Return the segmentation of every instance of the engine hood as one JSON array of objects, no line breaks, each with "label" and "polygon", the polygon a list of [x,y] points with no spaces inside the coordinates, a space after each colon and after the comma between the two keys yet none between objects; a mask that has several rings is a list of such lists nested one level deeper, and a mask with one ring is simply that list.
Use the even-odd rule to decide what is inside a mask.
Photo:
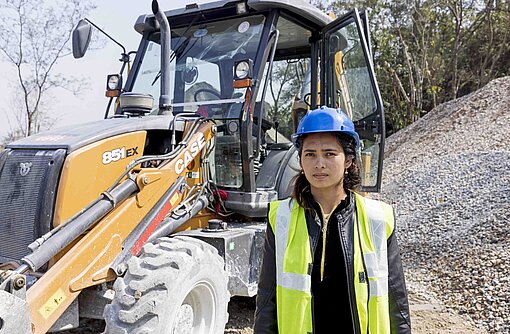
[{"label": "engine hood", "polygon": [[[65,149],[69,153],[89,144],[106,138],[125,133],[143,130],[160,130],[171,129],[174,117],[171,115],[161,115],[157,116],[147,116],[136,118],[117,118],[107,119],[76,125],[64,127],[39,133],[35,135],[16,141],[7,145],[6,148],[15,149],[27,149],[31,148],[44,149]],[[183,122],[176,122],[176,130],[183,130]]]}]

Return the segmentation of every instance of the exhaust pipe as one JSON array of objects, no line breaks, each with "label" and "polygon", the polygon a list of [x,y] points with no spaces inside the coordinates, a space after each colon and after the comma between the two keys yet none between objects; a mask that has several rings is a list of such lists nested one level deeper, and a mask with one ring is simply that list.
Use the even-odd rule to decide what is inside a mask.
[{"label": "exhaust pipe", "polygon": [[170,70],[169,66],[171,38],[170,27],[167,17],[161,9],[157,0],[152,0],[152,10],[160,26],[161,58],[161,77],[159,105],[159,109],[170,110]]}]

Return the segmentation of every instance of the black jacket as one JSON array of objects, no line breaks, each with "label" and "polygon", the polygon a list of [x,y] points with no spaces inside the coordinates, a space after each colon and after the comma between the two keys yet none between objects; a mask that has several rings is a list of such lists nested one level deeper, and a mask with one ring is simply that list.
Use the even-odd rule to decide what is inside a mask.
[{"label": "black jacket", "polygon": [[[268,223],[263,253],[262,265],[259,280],[256,306],[254,330],[254,334],[277,333],[276,296],[275,238],[271,227]],[[406,288],[397,239],[394,231],[387,241],[388,261],[388,280],[391,333],[396,334],[411,333],[410,316]],[[353,242],[354,232],[355,195],[350,194],[349,203],[341,210],[335,210],[334,214],[338,225],[338,229],[345,256],[345,262],[347,266],[347,280],[354,325],[358,323],[354,286],[354,268],[353,262],[354,258]],[[306,210],[305,214],[313,256],[320,236],[321,220],[320,215],[314,210]],[[355,326],[355,333],[359,333],[359,326]]]}]

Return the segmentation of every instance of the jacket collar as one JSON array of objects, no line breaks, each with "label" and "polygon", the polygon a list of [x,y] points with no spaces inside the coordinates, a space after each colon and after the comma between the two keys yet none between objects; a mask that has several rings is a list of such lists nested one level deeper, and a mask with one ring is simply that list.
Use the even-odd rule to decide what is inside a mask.
[{"label": "jacket collar", "polygon": [[[337,207],[332,211],[339,223],[343,224],[348,221],[348,219],[354,211],[355,205],[355,194],[349,190],[347,193],[347,197],[337,205]],[[315,222],[320,226],[322,225],[321,214],[321,209],[319,204],[312,196],[311,200],[313,216]]]}]

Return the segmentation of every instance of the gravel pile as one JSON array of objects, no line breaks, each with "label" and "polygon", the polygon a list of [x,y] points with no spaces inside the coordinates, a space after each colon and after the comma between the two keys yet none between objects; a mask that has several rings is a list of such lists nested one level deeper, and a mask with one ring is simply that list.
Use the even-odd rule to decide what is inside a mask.
[{"label": "gravel pile", "polygon": [[494,332],[510,333],[510,92],[510,76],[493,81],[477,92],[438,107],[410,126],[387,139],[382,192],[379,197],[389,203],[393,204],[396,211],[400,243],[407,280],[410,286],[418,286],[428,293],[432,293],[454,311],[467,315],[481,328]]}]

